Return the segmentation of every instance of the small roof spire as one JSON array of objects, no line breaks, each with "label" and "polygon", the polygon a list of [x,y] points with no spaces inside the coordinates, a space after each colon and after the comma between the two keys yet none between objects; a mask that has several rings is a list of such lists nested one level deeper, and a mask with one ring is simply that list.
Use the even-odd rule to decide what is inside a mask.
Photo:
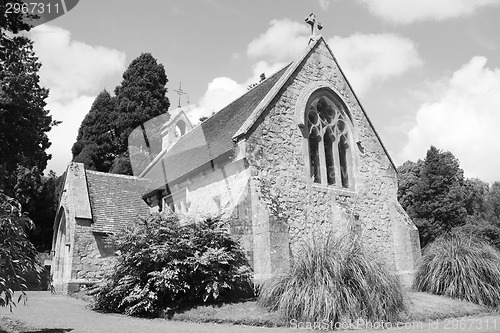
[{"label": "small roof spire", "polygon": [[319,29],[320,31],[323,27],[321,23],[316,19],[316,15],[313,13],[312,13],[307,17],[305,18],[305,22],[311,26],[311,39],[312,39],[316,38],[319,34]]}]

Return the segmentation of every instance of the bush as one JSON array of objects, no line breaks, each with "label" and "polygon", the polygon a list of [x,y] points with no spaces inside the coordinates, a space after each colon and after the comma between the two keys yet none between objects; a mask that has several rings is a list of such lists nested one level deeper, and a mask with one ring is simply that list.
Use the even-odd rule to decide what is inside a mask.
[{"label": "bush", "polygon": [[345,237],[339,238],[329,235],[324,242],[316,241],[304,247],[297,257],[293,258],[290,267],[286,272],[271,279],[263,285],[258,300],[259,304],[278,311],[283,319],[288,321],[295,319],[299,321],[316,322],[324,320],[335,323],[342,320],[350,320],[363,319],[373,321],[393,321],[399,319],[399,314],[406,309],[404,292],[398,278],[394,275],[377,259],[367,255],[359,239],[354,237]]},{"label": "bush", "polygon": [[111,241],[119,253],[118,260],[113,270],[106,275],[102,284],[98,285],[91,293],[94,297],[93,305],[94,309],[108,312],[117,312],[137,316],[157,316],[163,311],[173,311],[198,304],[230,301],[238,297],[248,297],[253,291],[251,284],[251,272],[239,244],[228,235],[223,228],[223,223],[219,218],[205,220],[204,222],[181,225],[177,216],[156,214],[144,219],[131,229],[117,235]]},{"label": "bush", "polygon": [[464,226],[459,227],[452,229],[456,232],[460,232],[466,237],[478,237],[484,240],[498,250],[500,250],[500,228],[484,220],[480,220],[472,219],[472,221]]},{"label": "bush", "polygon": [[500,305],[500,253],[483,239],[472,234],[468,235],[461,231],[456,230],[438,238],[426,247],[420,260],[414,284],[416,290],[468,301],[481,305],[495,307]]}]

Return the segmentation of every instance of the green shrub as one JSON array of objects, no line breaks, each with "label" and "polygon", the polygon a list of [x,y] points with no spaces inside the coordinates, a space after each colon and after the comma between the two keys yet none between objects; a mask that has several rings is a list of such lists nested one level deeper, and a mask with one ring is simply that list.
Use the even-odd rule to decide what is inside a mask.
[{"label": "green shrub", "polygon": [[453,229],[454,231],[462,233],[466,237],[472,236],[481,238],[486,241],[491,245],[498,250],[500,250],[500,228],[486,221],[482,220],[471,219],[470,223]]},{"label": "green shrub", "polygon": [[326,320],[334,323],[343,320],[350,320],[363,319],[373,321],[390,321],[397,320],[401,312],[405,311],[406,307],[404,292],[398,278],[394,275],[377,259],[367,254],[358,238],[348,237],[337,238],[330,234],[324,242],[316,241],[311,244],[306,245],[292,261],[290,267],[286,272],[271,279],[263,285],[258,300],[259,304],[278,311],[283,319],[289,321],[293,319],[300,321],[316,322]]},{"label": "green shrub", "polygon": [[238,243],[231,238],[223,228],[223,222],[219,219],[209,219],[199,223],[181,225],[177,216],[156,214],[142,220],[133,228],[119,234],[111,240],[118,252],[118,260],[113,270],[106,275],[103,282],[90,293],[94,295],[93,309],[109,312],[116,312],[139,316],[155,316],[164,311],[173,311],[198,304],[230,301],[237,297],[248,297],[252,292],[250,269]]},{"label": "green shrub", "polygon": [[414,284],[416,290],[450,297],[468,301],[481,305],[495,307],[500,305],[500,253],[483,239],[472,234],[468,235],[460,231],[454,231],[440,237],[426,247],[420,261]]}]

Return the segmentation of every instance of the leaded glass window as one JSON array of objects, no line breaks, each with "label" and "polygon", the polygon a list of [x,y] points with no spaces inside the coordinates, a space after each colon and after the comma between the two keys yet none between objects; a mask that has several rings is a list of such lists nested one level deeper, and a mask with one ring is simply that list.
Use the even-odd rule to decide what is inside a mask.
[{"label": "leaded glass window", "polygon": [[307,123],[308,137],[307,135],[310,177],[313,182],[323,185],[329,185],[342,188],[347,188],[351,187],[352,178],[351,173],[351,152],[349,144],[350,140],[349,133],[349,119],[346,115],[343,105],[331,94],[320,91],[312,96],[307,106],[305,118]]}]

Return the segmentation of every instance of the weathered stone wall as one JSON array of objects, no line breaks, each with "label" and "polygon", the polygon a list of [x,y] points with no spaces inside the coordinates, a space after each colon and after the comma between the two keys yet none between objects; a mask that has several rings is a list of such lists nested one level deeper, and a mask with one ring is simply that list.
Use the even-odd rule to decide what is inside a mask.
[{"label": "weathered stone wall", "polygon": [[112,267],[115,260],[114,254],[114,250],[105,244],[105,234],[93,233],[91,229],[91,220],[83,219],[77,219],[75,228],[73,258],[73,262],[71,274],[71,283],[78,284],[91,283],[101,280],[105,272]]},{"label": "weathered stone wall", "polygon": [[86,184],[85,171],[82,163],[71,163],[67,169],[64,187],[58,209],[58,213],[54,222],[54,229],[52,249],[53,253],[51,268],[51,273],[53,277],[53,284],[56,291],[61,292],[67,292],[69,283],[72,278],[73,261],[75,246],[76,220],[80,219],[85,220],[89,220],[92,218],[88,192]]},{"label": "weathered stone wall", "polygon": [[[396,199],[397,185],[397,175],[388,157],[360,106],[325,44],[320,42],[314,51],[299,67],[278,96],[259,119],[247,140],[247,155],[251,170],[251,182],[256,185],[253,205],[260,211],[254,218],[269,221],[269,236],[271,240],[271,258],[267,258],[271,264],[261,267],[263,275],[276,271],[280,262],[286,266],[288,262],[285,257],[288,251],[296,252],[303,241],[315,240],[331,231],[343,233],[348,230],[356,230],[362,234],[363,241],[369,248],[378,253],[395,269],[408,272],[413,271],[415,259],[419,256],[418,238],[415,227],[403,211],[391,207],[400,207]],[[347,190],[313,184],[306,175],[305,155],[307,142],[298,126],[296,113],[303,114],[308,97],[317,87],[327,87],[339,96],[347,107],[353,126],[349,145],[353,159],[354,188]],[[287,230],[289,238],[283,237]]]}]

